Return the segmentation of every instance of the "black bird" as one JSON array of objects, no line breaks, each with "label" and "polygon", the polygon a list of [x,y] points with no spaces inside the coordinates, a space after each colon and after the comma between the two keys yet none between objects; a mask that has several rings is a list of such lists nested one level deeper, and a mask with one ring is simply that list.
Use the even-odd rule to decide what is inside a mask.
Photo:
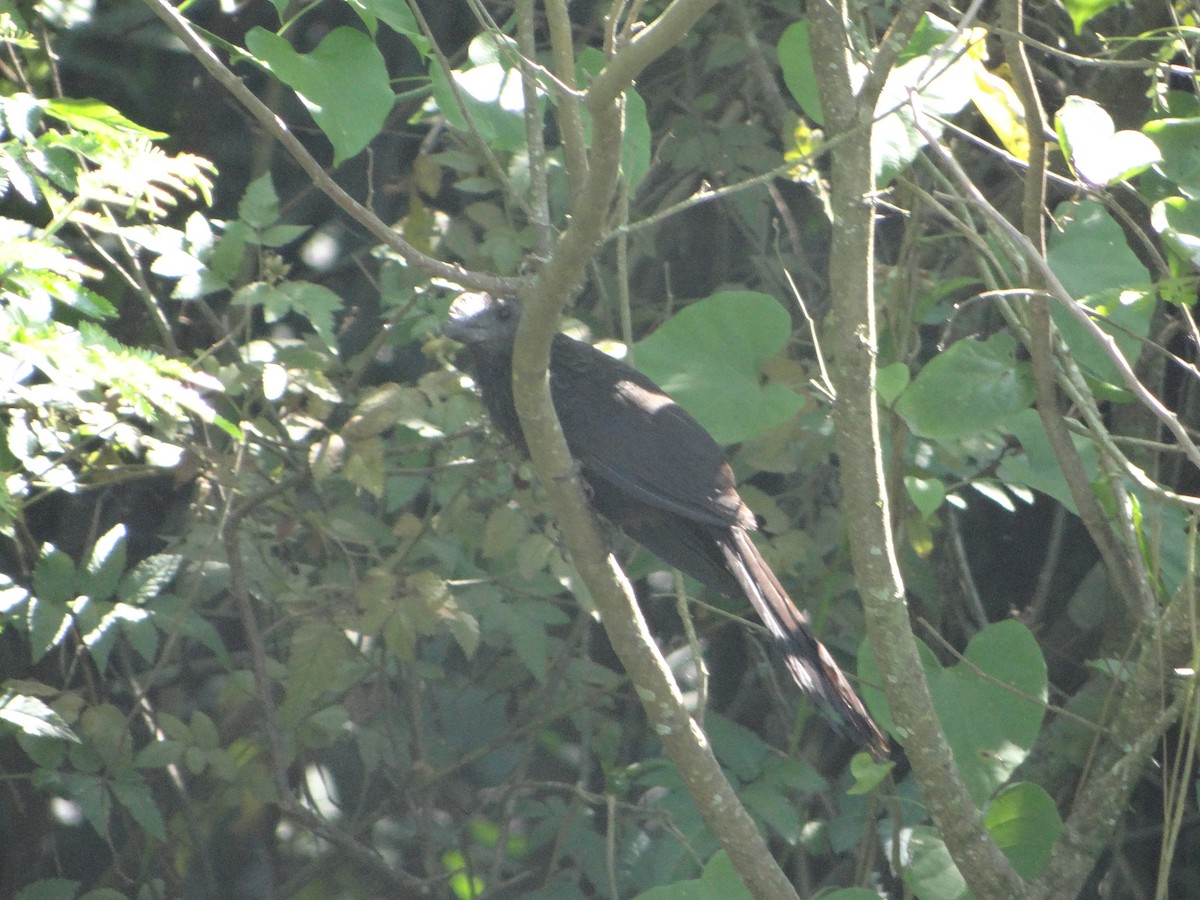
[{"label": "black bird", "polygon": [[[878,755],[886,754],[886,740],[834,660],[813,633],[806,615],[796,607],[748,535],[757,525],[753,514],[738,494],[732,471],[713,437],[645,375],[589,345],[559,333],[553,339],[549,373],[551,396],[569,449],[590,491],[591,506],[618,528],[666,562],[727,597],[744,595],[773,636],[794,680],[834,725]],[[512,390],[512,355],[521,306],[515,301],[467,292],[454,300],[443,334],[467,346],[473,363],[473,374],[493,424],[525,455],[529,454],[515,408]]]}]

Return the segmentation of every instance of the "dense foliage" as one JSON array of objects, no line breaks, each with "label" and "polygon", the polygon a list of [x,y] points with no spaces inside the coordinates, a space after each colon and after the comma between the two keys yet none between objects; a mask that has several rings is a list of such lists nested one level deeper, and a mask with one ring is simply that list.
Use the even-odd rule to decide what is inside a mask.
[{"label": "dense foliage", "polygon": [[[1078,0],[1029,10],[1004,0],[995,9],[787,2],[369,2],[194,4],[111,0],[0,10],[0,761],[0,896],[37,900],[185,897],[648,897],[835,896],[1195,896],[1200,870],[1194,513],[1198,506],[1196,274],[1200,243],[1196,27],[1183,5]],[[743,605],[705,593],[611,531],[603,536],[631,582],[690,711],[765,846],[747,846],[696,784],[707,747],[689,728],[670,728],[610,616],[617,586],[589,556],[549,441],[524,462],[491,432],[441,321],[459,288],[519,294],[545,327],[570,298],[567,328],[630,357],[726,444],[769,560],[896,742],[889,761],[858,754],[781,679]]]}]

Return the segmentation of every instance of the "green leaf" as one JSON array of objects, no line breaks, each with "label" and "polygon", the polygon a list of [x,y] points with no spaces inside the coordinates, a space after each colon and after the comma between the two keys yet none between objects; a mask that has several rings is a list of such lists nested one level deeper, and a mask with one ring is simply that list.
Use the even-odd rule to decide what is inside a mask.
[{"label": "green leaf", "polygon": [[1193,199],[1200,199],[1200,118],[1194,117],[1182,118],[1168,117],[1149,121],[1143,127],[1143,132],[1154,141],[1162,155],[1162,160],[1156,169],[1164,176],[1174,182],[1181,193]]},{"label": "green leaf", "polygon": [[[146,609],[122,603],[107,603],[91,601],[85,615],[79,616],[77,625],[83,633],[83,642],[92,655],[98,670],[102,672],[106,670],[108,658],[119,632],[124,632],[144,659],[152,660],[157,644],[157,634],[150,621],[151,615]],[[147,632],[151,643],[148,649],[145,642]],[[100,616],[98,621],[93,617],[97,612]]]},{"label": "green leaf", "polygon": [[59,98],[45,101],[44,108],[46,114],[63,122],[73,129],[103,137],[122,141],[132,136],[155,140],[166,138],[168,134],[145,128],[130,120],[108,105],[96,100]]},{"label": "green leaf", "polygon": [[[944,669],[924,643],[920,645],[922,662],[936,709],[967,786],[975,800],[982,804],[1009,776],[1026,755],[1037,736],[1044,715],[1047,686],[1046,664],[1036,640],[1026,627],[1013,619],[989,625],[974,637],[965,650],[964,661]],[[860,655],[859,672],[867,701],[884,726],[903,744],[905,735],[894,727],[880,691],[868,685],[883,683],[868,644]]]},{"label": "green leaf", "polygon": [[932,517],[946,497],[945,487],[939,479],[935,478],[926,479],[915,476],[905,476],[904,481],[906,491],[916,507],[926,519]]},{"label": "green leaf", "polygon": [[1016,361],[1016,343],[1008,334],[991,335],[986,341],[960,340],[935,357],[920,371],[896,402],[895,408],[917,435],[944,440],[961,439],[1003,426],[1012,416],[1029,406],[1035,394],[1028,364]]},{"label": "green leaf", "polygon": [[879,762],[875,760],[867,753],[860,752],[855,754],[851,759],[850,770],[856,782],[846,792],[851,795],[865,795],[873,791],[895,769],[895,763],[889,761],[885,762]]},{"label": "green leaf", "polygon": [[104,703],[85,709],[81,718],[81,731],[85,738],[89,749],[95,752],[110,770],[119,770],[126,769],[132,764],[132,738],[125,715],[112,704]]},{"label": "green leaf", "polygon": [[[313,621],[303,623],[293,632],[288,660],[288,673],[285,697],[279,707],[280,719],[285,726],[294,727],[310,715],[334,686],[338,670],[352,660],[353,649],[344,632],[326,623]],[[195,720],[191,725],[195,731]]]},{"label": "green leaf", "polygon": [[1080,35],[1084,24],[1111,7],[1118,4],[1121,0],[1063,0],[1063,5],[1069,14],[1074,25],[1076,35]]},{"label": "green leaf", "polygon": [[0,573],[0,615],[10,615],[18,607],[30,597],[28,590],[15,584],[8,575]]},{"label": "green leaf", "polygon": [[142,605],[160,596],[161,592],[174,578],[183,562],[183,556],[171,554],[156,554],[140,562],[122,579],[117,591],[118,598],[125,603],[132,605]]},{"label": "green leaf", "polygon": [[791,335],[791,320],[785,309],[770,295],[746,291],[729,291],[716,294],[682,309],[636,346],[636,365],[703,424],[720,444],[740,442],[775,428],[796,413],[804,403],[801,397],[785,385],[764,381],[763,364],[782,350]]},{"label": "green leaf", "polygon": [[770,749],[758,735],[726,717],[710,712],[705,719],[705,729],[713,746],[713,751],[720,763],[742,782],[749,782],[759,777]]},{"label": "green leaf", "polygon": [[[515,42],[503,35],[484,33],[473,39],[467,49],[472,64],[452,72],[453,87],[438,63],[430,62],[430,73],[435,103],[449,125],[461,132],[470,133],[473,125],[485,142],[495,150],[514,151],[524,149],[526,139],[524,123],[524,94],[519,70],[513,67],[516,51]],[[539,88],[539,101],[545,95]]]},{"label": "green leaf", "polygon": [[790,797],[780,791],[777,786],[759,781],[748,785],[739,791],[739,798],[753,816],[770,827],[789,845],[794,845],[800,840],[803,823],[797,806]]},{"label": "green leaf", "polygon": [[936,139],[946,127],[940,120],[953,118],[971,100],[975,87],[974,72],[979,64],[966,50],[968,38],[956,26],[927,13],[910,40],[909,48],[922,48],[922,52],[897,65],[889,74],[876,105],[871,147],[876,186],[882,189],[908,167],[925,145],[927,140],[916,127],[918,111],[922,128]]},{"label": "green leaf", "polygon": [[917,897],[941,900],[964,900],[969,897],[965,881],[953,861],[941,837],[935,829],[929,826],[918,826],[902,830],[899,839],[905,884]]},{"label": "green leaf", "polygon": [[350,4],[374,33],[374,26],[367,20],[377,18],[386,24],[393,30],[409,39],[422,56],[428,56],[430,48],[429,40],[421,30],[410,8],[401,0],[350,0]]},{"label": "green leaf", "polygon": [[39,600],[56,606],[64,604],[77,595],[78,577],[75,566],[70,557],[50,544],[45,544],[42,549],[42,554],[33,573],[33,590]]},{"label": "green leaf", "polygon": [[634,900],[752,900],[752,895],[741,880],[725,852],[721,849],[705,865],[700,878],[654,887],[635,896]]},{"label": "green leaf", "polygon": [[278,221],[280,214],[278,197],[269,173],[264,173],[248,185],[238,207],[238,216],[241,221],[259,231],[269,228]]},{"label": "green leaf", "polygon": [[[1148,336],[1155,304],[1150,274],[1129,247],[1120,227],[1097,201],[1063,203],[1055,211],[1056,229],[1052,229],[1048,242],[1047,261],[1070,295],[1103,316],[1097,324],[1112,337],[1120,353],[1133,365],[1143,345],[1139,339]],[[1121,384],[1121,378],[1107,351],[1057,302],[1051,306],[1051,314],[1076,363],[1106,384]]]},{"label": "green leaf", "polygon": [[213,720],[203,712],[197,711],[192,714],[189,726],[189,731],[196,748],[206,752],[219,748],[220,744],[219,734]]},{"label": "green leaf", "polygon": [[[1022,484],[1056,499],[1068,510],[1077,514],[1074,500],[1037,412],[1032,408],[1015,415],[1006,428],[1021,444],[1023,454],[1009,454],[1003,458],[998,473],[1006,483]],[[1072,439],[1090,481],[1095,479],[1098,453],[1095,442],[1074,434]]]},{"label": "green leaf", "polygon": [[256,26],[245,36],[246,47],[263,65],[295,91],[333,146],[335,167],[362,151],[381,130],[394,104],[386,63],[373,41],[361,31],[346,27],[335,28],[310,54],[299,54],[285,39]]},{"label": "green leaf", "polygon": [[1044,789],[1034,783],[1021,782],[1005,787],[990,803],[984,817],[984,825],[1020,875],[1028,879],[1036,877],[1048,861],[1052,847],[1061,832],[1063,824],[1054,801]]},{"label": "green leaf", "polygon": [[180,760],[184,750],[183,744],[170,740],[155,740],[143,747],[136,755],[135,764],[136,768],[164,768],[169,765],[177,764]]},{"label": "green leaf", "polygon": [[1200,204],[1180,196],[1174,196],[1161,199],[1153,205],[1151,212],[1151,224],[1171,253],[1185,264],[1188,269],[1193,269],[1200,264]]},{"label": "green leaf", "polygon": [[32,659],[36,663],[52,649],[60,644],[69,632],[71,623],[70,608],[64,603],[47,602],[35,596],[29,600],[27,621]]},{"label": "green leaf", "polygon": [[47,878],[30,883],[15,894],[14,900],[75,900],[82,883],[74,880],[62,878]]},{"label": "green leaf", "polygon": [[81,591],[94,599],[103,600],[112,596],[124,571],[126,563],[125,525],[119,523],[96,541],[81,579]]},{"label": "green leaf", "polygon": [[1061,149],[1079,180],[1091,186],[1102,187],[1122,182],[1161,161],[1162,157],[1155,142],[1140,131],[1124,130],[1116,133],[1112,119],[1100,105],[1089,99],[1077,96],[1068,96],[1055,117],[1055,127]]},{"label": "green leaf", "polygon": [[798,21],[788,26],[780,37],[777,46],[777,52],[785,85],[807,117],[818,125],[823,125],[823,116],[809,41],[809,27],[807,21]]},{"label": "green leaf", "polygon": [[78,738],[59,714],[37,698],[6,690],[0,697],[0,719],[17,727],[22,733],[39,737],[49,737],[78,742]]},{"label": "green leaf", "polygon": [[338,346],[333,324],[333,315],[343,307],[341,298],[331,290],[321,285],[304,281],[289,281],[279,285],[278,290],[287,300],[288,309],[308,320],[328,349],[336,351]]},{"label": "green leaf", "polygon": [[231,302],[238,305],[260,305],[267,323],[274,323],[293,313],[307,319],[329,349],[337,350],[337,341],[333,326],[333,314],[342,307],[342,300],[327,288],[310,282],[290,281],[274,284],[259,281],[247,285],[236,292]]},{"label": "green leaf", "polygon": [[[503,631],[508,635],[515,653],[522,664],[539,681],[545,678],[551,648],[551,640],[547,631],[549,627],[562,626],[566,621],[564,614],[550,603],[527,600],[519,604],[505,604],[492,611],[491,624]],[[447,625],[452,621],[447,610],[442,613]]]},{"label": "green leaf", "polygon": [[112,807],[112,799],[104,779],[94,774],[67,773],[57,777],[65,796],[76,803],[93,829],[102,837],[107,837],[109,833],[109,823]]},{"label": "green leaf", "polygon": [[906,364],[899,362],[894,362],[878,370],[876,378],[876,390],[881,402],[886,406],[890,406],[909,384],[911,379],[909,370]]},{"label": "green leaf", "polygon": [[143,831],[161,842],[166,839],[166,828],[162,815],[155,802],[149,787],[140,778],[130,777],[110,782],[110,788],[114,797],[130,814]]},{"label": "green leaf", "polygon": [[[645,101],[633,88],[626,90],[625,126],[622,138],[621,157],[621,168],[628,188],[631,194],[649,170],[652,154],[652,136]],[[589,46],[580,52],[576,66],[577,77],[581,83],[585,83],[604,69],[607,60],[602,51]],[[591,118],[584,105],[585,139],[591,144]]]}]

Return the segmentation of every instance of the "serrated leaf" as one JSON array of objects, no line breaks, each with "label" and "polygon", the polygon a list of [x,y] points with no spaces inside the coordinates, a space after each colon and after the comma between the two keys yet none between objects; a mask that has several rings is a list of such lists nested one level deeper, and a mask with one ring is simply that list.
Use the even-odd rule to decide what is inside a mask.
[{"label": "serrated leaf", "polygon": [[278,196],[269,173],[264,173],[248,185],[238,205],[238,216],[241,221],[257,230],[263,230],[275,224],[280,216]]},{"label": "serrated leaf", "polygon": [[126,565],[126,555],[125,526],[119,523],[98,539],[93,547],[83,574],[81,590],[92,598],[101,600],[108,599],[115,591]]},{"label": "serrated leaf", "polygon": [[50,544],[45,544],[42,549],[42,553],[33,574],[33,590],[38,599],[54,606],[60,606],[76,596],[78,579],[75,565],[69,556]]},{"label": "serrated leaf", "polygon": [[29,600],[26,622],[30,640],[32,661],[37,662],[64,639],[69,632],[71,623],[70,608],[64,603],[50,603],[35,597]]},{"label": "serrated leaf", "polygon": [[107,837],[109,833],[109,824],[112,807],[112,799],[104,779],[97,775],[91,774],[67,773],[59,776],[59,782],[66,796],[77,804],[92,828],[102,837]]},{"label": "serrated leaf", "polygon": [[17,585],[6,575],[0,573],[0,615],[9,615],[30,597],[29,591],[22,587]]},{"label": "serrated leaf", "polygon": [[80,131],[119,140],[135,136],[157,141],[169,136],[165,133],[159,132],[141,126],[124,116],[108,105],[96,100],[59,98],[45,101],[43,107],[46,114]]},{"label": "serrated leaf", "polygon": [[79,889],[83,883],[75,880],[63,878],[45,878],[33,882],[24,887],[14,895],[14,900],[75,900],[78,896]]},{"label": "serrated leaf", "polygon": [[120,600],[131,605],[141,605],[159,596],[174,578],[183,562],[183,556],[171,554],[157,554],[144,560],[127,573],[118,586],[117,595]]},{"label": "serrated leaf", "polygon": [[128,778],[110,781],[110,788],[113,795],[147,834],[160,841],[166,839],[166,827],[149,787],[139,779]]},{"label": "serrated leaf", "polygon": [[81,718],[80,728],[89,748],[95,752],[110,770],[127,768],[132,759],[132,737],[124,714],[112,704],[105,703],[86,708]]},{"label": "serrated leaf", "polygon": [[200,711],[195,711],[192,716],[190,722],[190,733],[196,747],[205,752],[219,747],[219,735],[213,720],[207,715]]},{"label": "serrated leaf", "polygon": [[308,226],[278,224],[265,229],[259,236],[259,242],[262,246],[274,248],[282,247],[300,238],[310,230]]},{"label": "serrated leaf", "polygon": [[179,762],[184,750],[183,744],[170,740],[155,740],[143,747],[136,755],[134,765],[138,768],[162,768]]},{"label": "serrated leaf", "polygon": [[15,726],[23,733],[37,737],[48,737],[78,742],[78,738],[59,714],[35,697],[5,691],[0,697],[0,720],[6,721]]}]

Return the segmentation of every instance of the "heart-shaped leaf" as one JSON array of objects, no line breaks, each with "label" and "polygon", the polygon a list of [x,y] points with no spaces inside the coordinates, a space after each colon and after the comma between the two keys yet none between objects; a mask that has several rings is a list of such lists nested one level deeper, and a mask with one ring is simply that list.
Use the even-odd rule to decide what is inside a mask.
[{"label": "heart-shaped leaf", "polygon": [[636,346],[636,365],[703,424],[720,444],[741,442],[777,426],[797,412],[803,402],[799,394],[780,383],[764,382],[763,364],[782,350],[791,335],[791,321],[785,309],[770,295],[748,291],[721,292],[685,307]]},{"label": "heart-shaped leaf", "polygon": [[1155,142],[1140,131],[1124,130],[1117,133],[1110,115],[1094,101],[1079,96],[1068,96],[1054,119],[1061,149],[1078,178],[1089,185],[1105,186],[1123,181],[1161,161],[1162,156]]},{"label": "heart-shaped leaf", "polygon": [[[1038,733],[1042,721],[1047,688],[1046,664],[1035,638],[1026,627],[1013,619],[989,625],[971,640],[960,662],[944,669],[927,646],[920,644],[922,663],[937,712],[965,782],[973,798],[981,804],[1005,782],[1027,754]],[[860,655],[859,674],[865,685],[864,698],[881,723],[903,744],[906,738],[902,723],[894,723],[880,690],[869,686],[883,682],[868,644]]]}]

